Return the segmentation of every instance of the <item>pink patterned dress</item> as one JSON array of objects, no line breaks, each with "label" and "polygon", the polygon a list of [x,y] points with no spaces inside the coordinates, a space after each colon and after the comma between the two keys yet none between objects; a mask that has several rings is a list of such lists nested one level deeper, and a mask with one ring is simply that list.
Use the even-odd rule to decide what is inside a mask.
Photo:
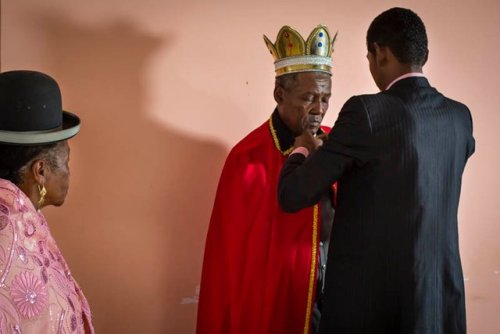
[{"label": "pink patterned dress", "polygon": [[23,333],[94,333],[89,306],[80,288],[71,275],[67,264],[50,232],[49,227],[42,213],[36,210],[30,200],[18,187],[6,180],[0,179],[0,334]]}]

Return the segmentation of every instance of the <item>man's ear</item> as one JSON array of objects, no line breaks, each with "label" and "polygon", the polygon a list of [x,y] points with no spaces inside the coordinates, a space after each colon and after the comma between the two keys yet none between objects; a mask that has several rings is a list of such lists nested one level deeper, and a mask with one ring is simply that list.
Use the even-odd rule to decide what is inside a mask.
[{"label": "man's ear", "polygon": [[388,60],[388,54],[390,51],[389,47],[381,46],[375,42],[374,45],[374,57],[376,62],[379,67],[381,67],[385,66]]},{"label": "man's ear", "polygon": [[280,85],[275,85],[274,94],[274,98],[277,104],[279,105],[282,103],[283,99],[284,90],[283,87],[279,86]]},{"label": "man's ear", "polygon": [[39,159],[34,161],[31,167],[31,170],[33,177],[37,184],[44,185],[46,181],[47,172],[48,168],[48,165],[46,161],[42,159]]},{"label": "man's ear", "polygon": [[424,59],[421,66],[424,66],[426,63],[428,59],[429,54],[429,50],[427,49]]}]

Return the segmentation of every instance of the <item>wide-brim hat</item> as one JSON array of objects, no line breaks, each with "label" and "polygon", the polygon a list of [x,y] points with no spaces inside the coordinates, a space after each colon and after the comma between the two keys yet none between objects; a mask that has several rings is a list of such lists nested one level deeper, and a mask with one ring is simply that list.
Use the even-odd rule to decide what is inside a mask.
[{"label": "wide-brim hat", "polygon": [[80,120],[78,116],[63,110],[60,89],[56,81],[51,77],[41,72],[21,70],[0,73],[0,143],[20,145],[31,145],[51,143],[68,139],[76,135],[80,129]]}]

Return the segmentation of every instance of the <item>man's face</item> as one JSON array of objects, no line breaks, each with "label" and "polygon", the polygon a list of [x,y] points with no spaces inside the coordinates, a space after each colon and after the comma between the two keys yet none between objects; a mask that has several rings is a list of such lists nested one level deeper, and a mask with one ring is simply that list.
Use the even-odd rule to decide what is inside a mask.
[{"label": "man's face", "polygon": [[370,68],[370,72],[375,83],[380,90],[384,89],[380,87],[379,82],[380,82],[378,65],[377,64],[376,55],[368,51],[366,57],[368,60],[368,64]]},{"label": "man's face", "polygon": [[305,72],[297,74],[294,82],[286,88],[279,86],[275,88],[275,98],[278,104],[278,111],[282,119],[288,128],[297,136],[301,134],[304,129],[312,133],[316,133],[319,129],[322,120],[327,111],[331,94],[331,78],[329,74],[318,72]]},{"label": "man's face", "polygon": [[366,55],[367,60],[368,58],[368,63],[373,80],[381,92],[386,88],[389,83],[387,79],[387,73],[388,63],[387,56],[388,48],[381,49],[378,45],[375,44],[373,52],[369,51]]}]

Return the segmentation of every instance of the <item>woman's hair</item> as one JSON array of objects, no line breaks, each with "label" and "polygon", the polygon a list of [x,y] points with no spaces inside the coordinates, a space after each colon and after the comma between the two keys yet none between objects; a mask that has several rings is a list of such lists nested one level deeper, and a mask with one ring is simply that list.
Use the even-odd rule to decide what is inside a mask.
[{"label": "woman's hair", "polygon": [[32,146],[27,146],[3,144],[0,143],[0,178],[8,180],[17,185],[23,184],[24,173],[26,169],[30,167],[30,163],[34,160],[40,158],[46,159],[50,167],[57,165],[56,149],[58,142],[53,143]]}]

